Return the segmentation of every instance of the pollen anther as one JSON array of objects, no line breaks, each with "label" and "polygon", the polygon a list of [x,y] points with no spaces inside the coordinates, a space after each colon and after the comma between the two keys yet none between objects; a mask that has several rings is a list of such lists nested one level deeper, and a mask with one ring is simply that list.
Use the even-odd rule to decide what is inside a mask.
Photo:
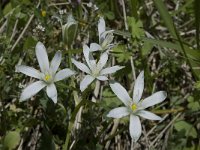
[{"label": "pollen anther", "polygon": [[45,75],[45,80],[48,81],[50,81],[48,80],[52,77],[49,75]]},{"label": "pollen anther", "polygon": [[134,112],[137,108],[137,105],[136,104],[132,104],[131,108]]}]

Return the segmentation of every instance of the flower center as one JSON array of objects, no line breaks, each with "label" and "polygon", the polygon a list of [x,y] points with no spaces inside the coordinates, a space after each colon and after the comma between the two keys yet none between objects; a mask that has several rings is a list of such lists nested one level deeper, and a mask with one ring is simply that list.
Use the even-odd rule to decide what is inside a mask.
[{"label": "flower center", "polygon": [[96,67],[93,72],[93,76],[96,77],[99,75],[99,71]]},{"label": "flower center", "polygon": [[51,79],[51,76],[47,74],[46,76],[45,74],[45,80],[48,81]]},{"label": "flower center", "polygon": [[136,104],[132,104],[131,108],[134,112],[137,108],[137,105]]}]

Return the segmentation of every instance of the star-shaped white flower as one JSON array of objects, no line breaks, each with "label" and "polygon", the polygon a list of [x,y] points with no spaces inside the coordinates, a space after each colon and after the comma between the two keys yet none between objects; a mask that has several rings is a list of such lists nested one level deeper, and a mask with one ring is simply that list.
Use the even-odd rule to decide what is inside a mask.
[{"label": "star-shaped white flower", "polygon": [[112,90],[117,96],[125,105],[127,107],[120,107],[113,109],[108,113],[107,117],[117,118],[121,118],[130,115],[130,121],[129,128],[130,134],[134,142],[138,140],[141,135],[142,130],[141,127],[141,123],[139,117],[139,116],[145,118],[145,119],[156,120],[161,120],[162,118],[148,111],[144,110],[145,109],[149,107],[164,101],[168,94],[164,91],[160,91],[155,93],[149,97],[148,97],[143,100],[141,100],[142,95],[144,87],[144,72],[142,71],[136,79],[133,94],[133,98],[131,99],[128,94],[124,87],[122,87],[119,83],[115,82],[109,84]]},{"label": "star-shaped white flower", "polygon": [[114,36],[113,35],[114,30],[110,30],[106,31],[105,21],[102,16],[99,20],[98,26],[99,40],[99,44],[95,43],[91,43],[90,46],[90,51],[105,51],[111,49],[114,45],[115,44],[111,44],[113,40]]},{"label": "star-shaped white flower", "polygon": [[42,89],[46,86],[46,90],[48,97],[52,99],[54,103],[57,103],[57,90],[55,84],[53,83],[64,79],[75,74],[75,72],[67,68],[64,69],[57,72],[58,69],[61,62],[61,59],[62,55],[60,51],[57,52],[53,58],[50,64],[49,65],[49,61],[45,46],[40,42],[38,42],[35,49],[36,53],[37,60],[38,60],[41,71],[41,72],[33,68],[28,66],[20,65],[16,66],[16,71],[19,72],[23,73],[31,77],[33,77],[39,79],[39,81],[37,81],[27,86],[23,91],[20,97],[20,101],[24,101],[28,99],[36,94]]},{"label": "star-shaped white flower", "polygon": [[119,70],[123,68],[123,66],[114,66],[106,68],[103,69],[103,68],[106,64],[108,59],[108,56],[107,52],[105,52],[101,55],[99,60],[98,63],[94,59],[92,55],[88,46],[86,45],[84,45],[83,48],[83,52],[87,65],[84,64],[75,60],[76,59],[72,59],[72,63],[78,68],[82,71],[88,74],[89,75],[86,75],[84,79],[81,81],[80,86],[80,90],[83,91],[96,79],[103,81],[109,80],[108,79],[106,76],[106,75],[114,73]]}]

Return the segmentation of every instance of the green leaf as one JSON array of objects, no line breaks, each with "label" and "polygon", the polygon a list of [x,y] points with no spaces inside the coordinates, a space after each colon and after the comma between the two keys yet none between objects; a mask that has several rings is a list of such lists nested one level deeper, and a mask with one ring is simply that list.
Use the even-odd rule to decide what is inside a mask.
[{"label": "green leaf", "polygon": [[131,16],[137,19],[138,19],[138,12],[137,14],[138,6],[138,0],[130,0],[129,2],[130,6],[129,4],[130,8]]},{"label": "green leaf", "polygon": [[149,42],[144,42],[142,49],[142,54],[144,57],[148,55],[151,51],[153,47],[153,44]]},{"label": "green leaf", "polygon": [[18,144],[19,146],[20,140],[20,133],[17,131],[9,131],[6,135],[4,139],[4,141],[3,145],[4,149],[6,149],[11,150],[16,148],[17,146]]},{"label": "green leaf", "polygon": [[187,107],[193,111],[199,111],[200,110],[200,106],[199,102],[195,101],[197,102],[192,102],[187,105]]},{"label": "green leaf", "polygon": [[154,4],[155,3],[158,10],[163,20],[169,31],[173,37],[174,39],[178,39],[177,36],[175,29],[173,24],[174,24],[172,19],[163,1],[161,0],[154,0]]},{"label": "green leaf", "polygon": [[55,150],[55,143],[54,143],[52,135],[46,130],[48,129],[43,129],[42,134],[41,141],[39,146],[39,150],[45,150],[43,149],[51,150]]},{"label": "green leaf", "polygon": [[189,123],[185,121],[181,120],[183,121],[179,121],[174,124],[175,129],[179,132],[184,131],[186,137],[189,136],[195,138],[197,138],[197,132],[195,128]]},{"label": "green leaf", "polygon": [[25,41],[23,46],[23,50],[26,51],[29,49],[34,49],[37,42],[36,41],[33,37],[27,37]]},{"label": "green leaf", "polygon": [[5,15],[11,11],[12,10],[12,6],[11,3],[8,3],[3,10],[3,14]]},{"label": "green leaf", "polygon": [[200,90],[200,81],[197,81],[194,86],[195,88]]},{"label": "green leaf", "polygon": [[104,108],[104,109],[108,109],[112,108],[117,107],[122,104],[122,103],[111,90],[106,88],[103,92],[103,99],[100,103],[100,106]]},{"label": "green leaf", "polygon": [[105,13],[105,15],[109,20],[113,20],[115,18],[115,14],[113,12],[109,11],[110,12]]},{"label": "green leaf", "polygon": [[143,25],[141,21],[139,20],[136,21],[134,17],[129,17],[128,15],[127,19],[128,25],[131,31],[131,34],[133,38],[137,38],[138,39],[143,36],[144,36],[144,34]]},{"label": "green leaf", "polygon": [[[175,26],[173,21],[167,9],[167,8],[162,0],[154,0],[154,4],[155,3],[158,10],[161,16],[161,18],[162,18],[170,33],[172,37],[178,41],[179,42],[177,42],[183,55],[185,56],[183,57],[189,58],[188,54],[189,55],[191,55],[191,52],[187,50],[190,48],[186,48],[184,44],[183,43],[178,31]],[[188,58],[187,61],[191,68],[193,75],[194,73],[195,78],[199,78],[200,70],[198,69],[199,70],[192,69],[198,67],[198,64],[194,63],[196,62],[191,62]]]},{"label": "green leaf", "polygon": [[[200,78],[199,73],[200,75],[200,69],[198,69],[198,68],[200,64],[200,59],[199,61],[200,55],[200,51],[198,50],[192,49],[187,46],[188,45],[183,45],[184,47],[184,49],[186,53],[187,58],[184,58],[189,60],[187,61],[189,61],[191,65],[191,69],[194,70],[194,75],[199,78]],[[143,38],[143,41],[150,42],[150,43],[158,45],[164,47],[177,50],[179,52],[183,54],[183,50],[182,49],[179,45],[178,43],[174,43],[160,40],[147,38]]]},{"label": "green leaf", "polygon": [[126,49],[125,45],[117,45],[117,46],[113,48],[113,52],[115,57],[116,57],[118,62],[123,62],[124,63],[128,61],[129,61],[131,54],[131,52],[126,51]]},{"label": "green leaf", "polygon": [[200,24],[200,14],[199,16],[200,12],[200,8],[199,10],[200,6],[200,1],[199,0],[195,0],[194,3],[194,7],[195,19],[196,33],[196,40],[198,50],[200,47],[199,38]]},{"label": "green leaf", "polygon": [[158,45],[164,47],[177,50],[177,51],[181,52],[180,46],[179,45],[174,43],[161,40],[148,38],[143,38],[142,40],[145,42],[147,42]]}]

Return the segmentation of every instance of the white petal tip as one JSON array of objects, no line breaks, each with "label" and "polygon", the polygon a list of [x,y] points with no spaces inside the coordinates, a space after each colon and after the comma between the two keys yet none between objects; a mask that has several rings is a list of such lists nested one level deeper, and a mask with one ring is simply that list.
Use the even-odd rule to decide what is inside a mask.
[{"label": "white petal tip", "polygon": [[89,86],[85,87],[80,86],[80,90],[81,92],[85,91],[85,89],[89,88],[87,87]]},{"label": "white petal tip", "polygon": [[111,116],[109,112],[106,116],[110,118]]},{"label": "white petal tip", "polygon": [[82,92],[89,87],[87,86],[80,86],[80,91]]},{"label": "white petal tip", "polygon": [[44,44],[43,43],[39,41],[38,43],[37,41],[36,47],[40,46],[44,46]]},{"label": "white petal tip", "polygon": [[23,98],[23,95],[21,95],[19,101],[19,102],[23,102],[28,100],[28,98]]},{"label": "white petal tip", "polygon": [[167,97],[167,92],[166,91],[162,91],[165,98]]},{"label": "white petal tip", "polygon": [[20,102],[26,101],[25,100],[20,98],[19,101]]},{"label": "white petal tip", "polygon": [[74,65],[74,62],[77,61],[73,58],[71,58],[71,61]]},{"label": "white petal tip", "polygon": [[160,93],[160,98],[163,100],[161,102],[165,100],[167,97],[167,92],[165,91],[159,91]]},{"label": "white petal tip", "polygon": [[82,92],[86,89],[81,88],[80,87],[80,91]]},{"label": "white petal tip", "polygon": [[76,75],[78,73],[74,71],[73,70],[71,76],[74,75]]},{"label": "white petal tip", "polygon": [[124,68],[126,67],[124,66],[119,66],[119,70],[123,69]]},{"label": "white petal tip", "polygon": [[19,72],[19,68],[18,70],[19,66],[18,64],[16,67],[15,65],[15,72]]},{"label": "white petal tip", "polygon": [[55,53],[61,57],[62,53],[59,49],[58,51]]},{"label": "white petal tip", "polygon": [[57,97],[53,97],[55,98],[51,98],[55,105],[57,102]]}]

